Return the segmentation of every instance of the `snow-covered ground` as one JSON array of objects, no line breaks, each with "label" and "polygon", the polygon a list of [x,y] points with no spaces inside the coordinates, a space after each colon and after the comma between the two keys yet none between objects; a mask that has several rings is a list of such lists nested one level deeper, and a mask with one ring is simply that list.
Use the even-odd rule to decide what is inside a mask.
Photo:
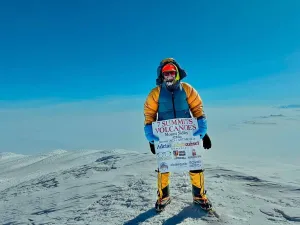
[{"label": "snow-covered ground", "polygon": [[282,107],[252,112],[240,109],[244,116],[234,117],[227,109],[208,109],[210,117],[209,130],[214,146],[204,154],[205,172],[205,182],[208,196],[211,200],[221,218],[209,217],[192,205],[191,187],[188,173],[175,173],[171,175],[171,190],[172,202],[164,212],[157,215],[153,207],[156,199],[156,158],[147,148],[137,152],[125,149],[103,150],[80,150],[74,151],[56,150],[49,153],[30,155],[24,155],[9,153],[2,153],[0,157],[0,224],[112,224],[251,224],[255,225],[282,224],[300,224],[300,116],[299,108]]}]

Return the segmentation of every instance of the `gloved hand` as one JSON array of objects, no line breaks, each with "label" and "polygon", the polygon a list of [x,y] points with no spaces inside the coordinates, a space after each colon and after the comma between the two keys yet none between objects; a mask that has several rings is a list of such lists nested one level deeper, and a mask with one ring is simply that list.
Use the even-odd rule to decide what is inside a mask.
[{"label": "gloved hand", "polygon": [[159,141],[159,138],[153,134],[153,131],[152,124],[148,124],[144,126],[144,129],[145,135],[147,139],[150,143],[154,143],[154,141]]},{"label": "gloved hand", "polygon": [[154,144],[149,142],[151,152],[154,154],[156,153]]},{"label": "gloved hand", "polygon": [[197,129],[193,135],[194,136],[200,135],[201,140],[205,135],[207,131],[207,122],[206,118],[202,117],[197,120],[198,126],[198,131]]},{"label": "gloved hand", "polygon": [[212,145],[211,140],[207,133],[206,133],[202,140],[203,140],[203,148],[206,149],[210,149]]}]

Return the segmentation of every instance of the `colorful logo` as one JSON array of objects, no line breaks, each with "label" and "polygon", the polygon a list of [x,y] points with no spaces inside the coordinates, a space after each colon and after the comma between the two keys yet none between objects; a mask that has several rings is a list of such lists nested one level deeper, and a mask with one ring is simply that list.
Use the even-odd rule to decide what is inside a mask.
[{"label": "colorful logo", "polygon": [[185,146],[185,144],[183,143],[174,143],[172,146],[172,148],[180,148]]},{"label": "colorful logo", "polygon": [[196,156],[196,150],[194,148],[192,151],[192,155],[195,156]]},{"label": "colorful logo", "polygon": [[168,146],[174,148],[179,148],[188,146],[192,146],[199,145],[200,144],[198,140],[197,142],[183,143],[176,143],[171,146]]},{"label": "colorful logo", "polygon": [[174,150],[173,153],[174,157],[176,157],[176,159],[185,159],[185,157],[181,157],[186,155],[186,152],[184,151]]}]

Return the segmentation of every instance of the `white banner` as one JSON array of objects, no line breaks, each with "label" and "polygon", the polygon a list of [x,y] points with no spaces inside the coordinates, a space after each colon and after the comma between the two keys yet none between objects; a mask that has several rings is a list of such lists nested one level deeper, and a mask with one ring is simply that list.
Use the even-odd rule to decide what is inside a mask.
[{"label": "white banner", "polygon": [[160,140],[158,142],[154,142],[155,147],[158,166],[160,172],[174,172],[194,170],[198,170],[203,168],[201,154],[203,150],[202,146],[202,141],[199,136],[193,136],[193,134],[198,128],[197,120],[194,118],[177,118],[168,120],[158,121],[152,123],[154,135],[158,136]]}]

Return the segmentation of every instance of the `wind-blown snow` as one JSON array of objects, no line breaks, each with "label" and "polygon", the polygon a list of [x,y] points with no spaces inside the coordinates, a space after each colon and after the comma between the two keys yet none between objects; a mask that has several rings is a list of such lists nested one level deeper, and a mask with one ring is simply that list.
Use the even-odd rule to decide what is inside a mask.
[{"label": "wind-blown snow", "polygon": [[254,224],[289,224],[300,222],[300,173],[299,154],[296,150],[299,146],[299,139],[294,139],[297,135],[292,133],[298,131],[299,136],[300,118],[297,112],[290,109],[246,118],[238,122],[230,123],[227,131],[216,134],[211,130],[213,148],[205,152],[204,157],[205,169],[205,182],[208,196],[211,200],[220,216],[220,219],[208,216],[192,204],[191,186],[188,173],[175,173],[171,175],[171,192],[172,202],[163,213],[157,214],[153,208],[156,198],[156,162],[155,157],[148,149],[138,152],[120,149],[108,150],[84,150],[76,151],[56,150],[47,154],[31,155],[19,155],[4,153],[0,159],[0,224],[131,224]]},{"label": "wind-blown snow", "polygon": [[0,152],[0,159],[12,159],[18,157],[22,157],[26,155],[12,153],[10,152]]}]

